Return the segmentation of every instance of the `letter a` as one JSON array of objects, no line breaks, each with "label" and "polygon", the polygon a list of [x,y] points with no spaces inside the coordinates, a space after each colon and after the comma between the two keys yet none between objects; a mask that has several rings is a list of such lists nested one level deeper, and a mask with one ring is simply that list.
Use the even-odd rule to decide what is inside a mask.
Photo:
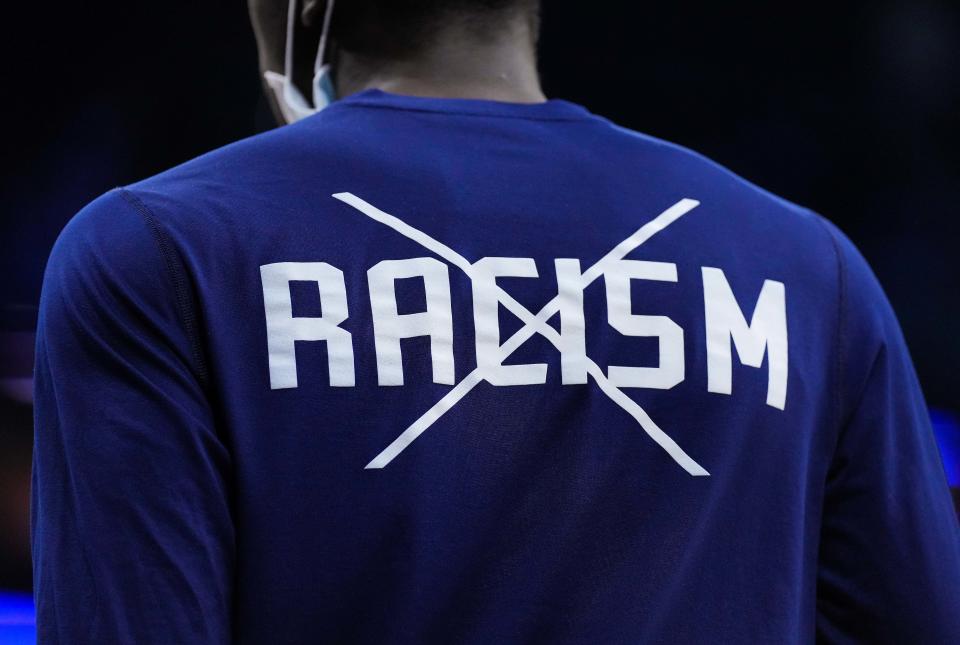
[{"label": "letter a", "polygon": [[[453,350],[453,330],[450,285],[447,266],[434,258],[425,257],[402,260],[386,260],[380,262],[367,271],[375,335],[379,386],[398,386],[404,384],[401,339],[422,336],[430,336],[433,376],[434,383],[454,385],[455,381],[455,370]],[[395,290],[395,280],[422,277],[426,298],[426,311],[399,315]]]}]

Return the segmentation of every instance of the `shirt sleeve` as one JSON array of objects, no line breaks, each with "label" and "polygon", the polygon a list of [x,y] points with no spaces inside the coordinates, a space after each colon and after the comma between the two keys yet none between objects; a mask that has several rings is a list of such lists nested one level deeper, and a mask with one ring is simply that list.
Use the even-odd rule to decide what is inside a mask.
[{"label": "shirt sleeve", "polygon": [[203,384],[195,340],[185,322],[184,274],[155,221],[134,197],[119,190],[108,193],[79,213],[65,228],[55,246],[46,269],[38,324],[35,375],[35,443],[31,519],[38,635],[40,643],[225,643],[229,641],[234,535],[229,506],[230,455],[218,435]]},{"label": "shirt sleeve", "polygon": [[840,290],[839,335],[835,358],[838,370],[837,418],[842,423],[825,490],[818,576],[817,624],[818,640],[833,643],[960,643],[960,530],[925,404],[903,336],[891,307],[869,266],[849,240],[829,224],[839,259]]}]

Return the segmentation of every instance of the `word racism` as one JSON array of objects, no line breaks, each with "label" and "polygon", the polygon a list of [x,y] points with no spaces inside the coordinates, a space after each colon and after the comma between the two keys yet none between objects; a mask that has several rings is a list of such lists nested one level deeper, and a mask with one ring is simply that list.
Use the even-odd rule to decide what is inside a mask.
[{"label": "word racism", "polygon": [[[628,260],[624,256],[698,204],[695,200],[682,200],[636,232],[585,272],[578,259],[554,259],[558,295],[535,316],[496,284],[499,277],[538,278],[538,271],[533,258],[486,257],[472,263],[436,240],[347,192],[333,196],[416,242],[464,272],[472,283],[477,368],[457,385],[455,381],[452,308],[448,265],[433,257],[381,261],[367,271],[379,386],[403,386],[402,338],[429,337],[434,383],[458,386],[394,442],[367,468],[382,468],[476,384],[485,381],[495,386],[537,385],[546,383],[547,364],[503,365],[504,361],[534,334],[541,334],[558,349],[561,361],[561,382],[565,385],[585,385],[591,376],[609,397],[634,416],[643,428],[692,475],[708,474],[680,450],[620,388],[670,389],[685,380],[684,332],[670,317],[632,314],[631,280],[677,282],[677,269],[674,263]],[[296,341],[325,341],[331,387],[355,386],[353,335],[339,326],[349,317],[344,272],[326,262],[281,262],[260,266],[265,307],[271,389],[297,388]],[[708,392],[732,394],[732,351],[734,346],[743,364],[759,368],[767,354],[768,382],[766,404],[782,410],[786,407],[788,351],[784,284],[766,279],[748,323],[721,268],[702,267],[706,335]],[[602,275],[605,283],[608,324],[623,336],[658,338],[660,364],[656,367],[610,365],[604,371],[587,356],[583,296],[586,287]],[[313,282],[320,293],[322,316],[294,317],[290,282]],[[422,281],[427,301],[424,312],[398,314],[396,280],[416,279]],[[501,343],[497,308],[502,304],[525,325],[505,342]],[[560,332],[546,323],[559,312]]]}]

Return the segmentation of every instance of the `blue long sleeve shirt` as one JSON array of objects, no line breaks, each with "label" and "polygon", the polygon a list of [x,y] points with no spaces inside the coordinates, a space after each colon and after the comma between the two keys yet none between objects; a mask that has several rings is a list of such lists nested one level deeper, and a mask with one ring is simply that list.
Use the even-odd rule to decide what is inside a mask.
[{"label": "blue long sleeve shirt", "polygon": [[230,145],[145,181],[107,193],[79,213],[61,233],[46,270],[37,339],[36,430],[32,517],[39,636],[44,643],[654,643],[960,642],[960,532],[916,377],[893,311],[866,263],[845,235],[819,216],[769,194],[693,152],[622,128],[562,100],[533,105],[404,97],[367,90],[299,123]]}]

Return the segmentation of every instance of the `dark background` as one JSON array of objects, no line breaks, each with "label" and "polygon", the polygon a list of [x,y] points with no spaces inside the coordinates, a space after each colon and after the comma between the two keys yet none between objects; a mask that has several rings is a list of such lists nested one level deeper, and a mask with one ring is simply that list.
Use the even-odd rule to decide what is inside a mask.
[{"label": "dark background", "polygon": [[[960,1],[915,0],[830,3],[605,2],[589,3],[545,0],[542,70],[548,95],[579,102],[623,125],[694,148],[771,191],[825,214],[847,232],[872,264],[899,315],[933,414],[953,483],[960,486],[960,404],[955,366],[960,362],[960,266],[956,220],[960,198]],[[148,176],[211,149],[274,125],[261,93],[253,38],[243,2],[188,1],[144,2],[107,0],[81,3],[9,3],[4,8],[4,83],[0,238],[0,588],[30,588],[27,530],[31,410],[23,395],[29,379],[31,337],[45,259],[59,230],[73,213],[106,189]]]}]

